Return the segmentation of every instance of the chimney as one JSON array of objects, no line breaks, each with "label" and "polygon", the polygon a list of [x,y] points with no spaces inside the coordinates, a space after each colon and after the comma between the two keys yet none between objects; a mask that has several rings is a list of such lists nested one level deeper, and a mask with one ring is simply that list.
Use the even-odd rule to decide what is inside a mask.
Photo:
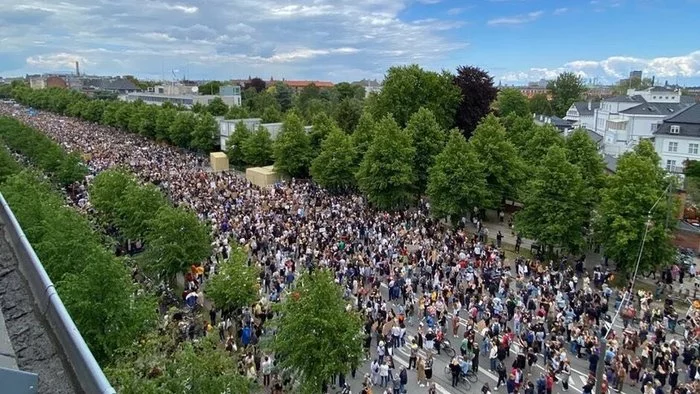
[{"label": "chimney", "polygon": [[76,76],[80,76],[79,62],[77,60],[75,63]]},{"label": "chimney", "polygon": [[588,109],[589,111],[592,110],[592,100],[589,99],[588,102]]}]

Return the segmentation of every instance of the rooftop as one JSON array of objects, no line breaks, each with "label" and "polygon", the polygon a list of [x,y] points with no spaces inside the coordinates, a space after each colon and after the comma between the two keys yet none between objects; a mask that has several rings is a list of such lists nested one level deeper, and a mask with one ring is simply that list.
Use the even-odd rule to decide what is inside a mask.
[{"label": "rooftop", "polygon": [[[688,107],[674,115],[664,120],[654,133],[654,135],[674,135],[690,137],[700,137],[700,103]],[[671,126],[677,126],[678,132],[671,132]]]},{"label": "rooftop", "polygon": [[687,103],[658,103],[644,102],[643,104],[624,110],[620,111],[620,113],[635,115],[650,115],[669,116],[679,112],[691,105]]},{"label": "rooftop", "polygon": [[601,102],[597,101],[590,102],[591,106],[591,107],[590,111],[588,108],[589,102],[587,101],[578,101],[580,102],[575,102],[574,105],[576,109],[579,114],[579,116],[590,116],[594,114],[595,109],[597,109],[600,107],[600,103]]}]

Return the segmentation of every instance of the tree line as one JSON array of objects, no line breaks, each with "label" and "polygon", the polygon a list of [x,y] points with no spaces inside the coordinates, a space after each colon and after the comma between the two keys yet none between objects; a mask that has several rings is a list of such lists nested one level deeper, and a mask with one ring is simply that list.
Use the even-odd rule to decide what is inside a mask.
[{"label": "tree line", "polygon": [[[475,207],[500,208],[505,200],[524,202],[525,209],[516,216],[515,227],[524,236],[531,237],[553,252],[554,248],[578,253],[593,238],[604,244],[615,236],[603,236],[605,227],[595,228],[605,221],[593,219],[610,177],[603,177],[604,167],[596,146],[583,129],[575,131],[570,138],[563,138],[554,127],[534,125],[530,114],[542,110],[515,89],[496,90],[489,74],[475,67],[460,67],[455,75],[447,71],[434,72],[412,65],[393,67],[387,71],[382,91],[365,99],[357,114],[357,123],[341,125],[336,116],[326,110],[310,111],[304,105],[338,93],[310,86],[294,97],[283,83],[264,89],[252,86],[246,89],[250,95],[244,107],[259,100],[280,108],[284,116],[281,132],[273,142],[264,128],[252,131],[239,124],[227,144],[230,161],[237,166],[274,164],[276,169],[292,177],[311,178],[325,188],[338,193],[360,191],[376,209],[389,210],[405,208],[425,196],[429,199],[434,214],[438,217],[455,219],[463,216]],[[561,114],[586,91],[581,79],[571,73],[563,73],[548,85],[551,100],[546,100],[552,111]],[[303,125],[310,120],[313,130],[307,134]],[[348,90],[346,99],[357,99],[358,94]],[[653,189],[659,193],[665,188],[657,184]],[[561,184],[554,186],[553,179],[561,179]]]},{"label": "tree line", "polygon": [[[144,271],[163,277],[170,277],[189,268],[189,264],[206,258],[211,251],[208,229],[191,211],[171,207],[161,192],[152,185],[141,185],[130,175],[120,170],[112,170],[101,173],[90,187],[91,203],[96,203],[98,221],[65,205],[65,197],[57,188],[65,185],[48,170],[53,161],[23,155],[35,152],[23,150],[25,145],[15,145],[17,132],[35,138],[40,132],[17,123],[14,119],[0,118],[0,191],[8,202],[49,276],[53,281],[62,300],[96,359],[105,369],[110,381],[123,393],[196,392],[249,392],[252,383],[240,375],[234,358],[217,347],[217,341],[211,336],[198,343],[180,342],[160,327],[156,296],[151,288],[131,279],[135,263],[142,264]],[[213,284],[212,292],[223,306],[251,301],[252,291],[257,285],[256,278],[239,274],[249,271],[228,268],[240,262],[233,259],[223,264],[222,270],[234,274],[233,301],[225,302],[219,282],[232,280],[224,275]],[[144,239],[149,249],[137,262],[125,257],[115,257],[112,240],[101,231],[107,222],[119,227],[119,238]],[[73,160],[58,145],[47,138],[44,147],[47,151],[64,153],[58,156],[59,167]],[[13,158],[11,151],[21,154],[34,166],[27,170]],[[215,377],[201,374],[202,370],[216,371]],[[238,287],[243,296],[236,296]]]},{"label": "tree line", "polygon": [[[234,358],[222,349],[214,336],[210,335],[197,342],[179,342],[159,324],[154,290],[132,279],[133,261],[123,257],[116,257],[100,229],[106,224],[118,227],[117,239],[144,239],[148,250],[135,262],[145,271],[167,279],[189,268],[189,264],[206,258],[211,251],[208,227],[189,211],[169,206],[165,196],[153,185],[142,185],[130,174],[120,169],[104,171],[96,176],[90,187],[91,218],[103,225],[97,225],[75,210],[64,205],[62,196],[42,173],[23,170],[8,149],[0,145],[0,163],[8,164],[0,168],[0,190],[7,199],[71,315],[94,355],[118,390],[125,393],[171,393],[249,392],[255,384],[240,373]],[[322,270],[303,274],[299,279],[300,289],[274,308],[278,313],[271,323],[278,334],[263,343],[264,348],[280,354],[278,367],[304,375],[302,386],[316,390],[333,374],[348,373],[351,366],[357,366],[362,352],[358,336],[362,323],[358,315],[346,311],[342,291],[329,273]],[[206,283],[206,295],[219,309],[238,310],[258,300],[258,269],[239,245],[233,245],[230,258],[218,265],[217,274]],[[309,348],[304,344],[310,335],[321,355],[301,364],[296,361],[307,356]],[[308,320],[334,328],[325,335],[310,334],[308,330]]]}]

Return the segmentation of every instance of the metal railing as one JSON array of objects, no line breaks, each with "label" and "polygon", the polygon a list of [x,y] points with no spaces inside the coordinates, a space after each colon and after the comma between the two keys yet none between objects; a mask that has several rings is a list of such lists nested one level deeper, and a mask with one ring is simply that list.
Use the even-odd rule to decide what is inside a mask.
[{"label": "metal railing", "polygon": [[12,246],[17,257],[19,270],[29,285],[32,294],[41,314],[49,324],[63,351],[76,377],[81,388],[87,393],[112,394],[116,392],[109,382],[92,354],[57,293],[53,284],[30,244],[4,197],[0,193],[0,222],[4,223],[8,237],[8,241]]}]

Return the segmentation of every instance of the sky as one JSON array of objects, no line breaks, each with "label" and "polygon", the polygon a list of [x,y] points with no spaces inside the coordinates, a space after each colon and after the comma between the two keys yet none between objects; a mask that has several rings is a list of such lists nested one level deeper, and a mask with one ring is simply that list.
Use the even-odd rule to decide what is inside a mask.
[{"label": "sky", "polygon": [[0,76],[16,76],[33,73],[74,71],[74,61],[79,61],[82,72],[99,75],[134,75],[144,79],[178,78],[201,80],[256,77],[340,81],[353,81],[365,78],[381,80],[390,66],[416,63],[429,70],[454,70],[461,65],[474,65],[489,71],[496,83],[515,84],[553,78],[562,71],[574,71],[590,82],[613,83],[633,70],[642,70],[646,76],[656,76],[656,81],[700,86],[700,28],[696,17],[700,14],[700,0],[154,0],[88,0],[20,1],[0,0]]}]

